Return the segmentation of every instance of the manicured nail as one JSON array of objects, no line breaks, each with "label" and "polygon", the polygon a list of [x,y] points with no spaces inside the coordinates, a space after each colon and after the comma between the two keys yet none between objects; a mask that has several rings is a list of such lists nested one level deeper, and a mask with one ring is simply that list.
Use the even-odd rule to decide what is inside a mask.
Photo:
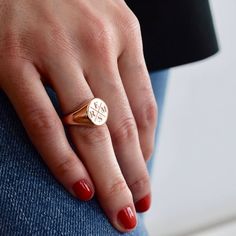
[{"label": "manicured nail", "polygon": [[147,195],[143,198],[135,203],[135,207],[137,212],[144,212],[148,210],[150,206],[151,202],[151,195],[149,194]]},{"label": "manicured nail", "polygon": [[86,180],[81,180],[77,182],[73,185],[73,189],[77,197],[81,200],[82,200],[86,201],[91,199],[93,194],[93,193]]},{"label": "manicured nail", "polygon": [[136,218],[131,208],[132,207],[127,207],[123,209],[118,213],[118,221],[122,227],[122,228],[127,229],[131,229],[135,227],[137,222]]}]

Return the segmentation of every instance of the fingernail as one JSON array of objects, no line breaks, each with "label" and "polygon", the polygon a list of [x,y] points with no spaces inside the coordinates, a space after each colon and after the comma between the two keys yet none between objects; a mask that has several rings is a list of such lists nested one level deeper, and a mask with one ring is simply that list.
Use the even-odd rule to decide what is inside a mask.
[{"label": "fingernail", "polygon": [[89,186],[86,180],[81,180],[77,182],[73,185],[73,188],[74,192],[79,199],[82,200],[86,201],[91,199],[93,194],[93,192]]},{"label": "fingernail", "polygon": [[150,206],[151,200],[151,195],[149,194],[147,195],[143,198],[135,203],[135,207],[137,212],[144,212],[148,210]]},{"label": "fingernail", "polygon": [[127,207],[123,209],[118,213],[118,221],[122,227],[122,228],[127,229],[131,229],[135,227],[137,222],[136,219],[136,218],[131,208],[132,207]]}]

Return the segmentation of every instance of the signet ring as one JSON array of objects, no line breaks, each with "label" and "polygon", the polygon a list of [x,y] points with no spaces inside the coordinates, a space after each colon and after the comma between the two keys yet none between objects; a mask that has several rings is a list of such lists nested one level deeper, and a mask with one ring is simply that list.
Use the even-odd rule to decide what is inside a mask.
[{"label": "signet ring", "polygon": [[79,108],[73,112],[70,113],[66,115],[62,118],[62,122],[66,125],[74,125],[81,126],[79,125],[88,126],[100,126],[106,123],[108,116],[108,108],[106,104],[102,99],[98,98],[94,98],[86,102]]}]

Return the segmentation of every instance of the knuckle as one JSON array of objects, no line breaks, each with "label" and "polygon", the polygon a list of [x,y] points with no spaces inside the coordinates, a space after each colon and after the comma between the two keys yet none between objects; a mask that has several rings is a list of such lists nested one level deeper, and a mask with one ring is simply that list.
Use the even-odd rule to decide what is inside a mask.
[{"label": "knuckle", "polygon": [[96,20],[95,23],[96,30],[93,31],[91,39],[95,46],[103,46],[110,45],[112,41],[112,32],[108,24],[100,20]]},{"label": "knuckle", "polygon": [[137,129],[136,124],[133,118],[127,118],[122,121],[121,121],[119,126],[118,127],[115,132],[112,133],[112,139],[113,143],[115,146],[120,144],[121,143],[126,142],[133,139],[136,135],[137,133]]},{"label": "knuckle", "polygon": [[150,129],[151,126],[153,128],[155,125],[156,127],[157,119],[157,114],[158,110],[156,102],[155,103],[154,99],[148,99],[148,100],[144,106],[143,107],[142,105],[143,109],[140,109],[140,113],[142,114],[138,114],[136,119],[137,121],[138,130],[139,129]]},{"label": "knuckle", "polygon": [[107,61],[104,59],[110,58],[111,53],[112,55],[113,47],[113,41],[111,33],[107,31],[101,31],[97,33],[96,38],[94,42],[95,46],[95,49],[99,55],[99,57],[100,55],[103,59],[105,63]]},{"label": "knuckle", "polygon": [[106,189],[105,188],[104,194],[105,198],[112,198],[113,196],[121,193],[128,190],[128,187],[124,179],[122,178],[118,178],[118,179],[114,181],[112,185]]},{"label": "knuckle", "polygon": [[108,76],[103,78],[105,83],[106,83],[107,89],[108,91],[112,91],[113,95],[116,96],[120,96],[121,92],[123,88],[122,86],[123,86],[120,82],[120,78],[118,77],[116,73],[114,73],[114,67],[110,66],[110,64],[109,64],[106,69],[106,75]]},{"label": "knuckle", "polygon": [[72,157],[73,158],[67,156],[63,161],[62,159],[59,163],[55,164],[55,167],[54,168],[57,175],[61,177],[62,176],[63,176],[68,173],[71,172],[72,169],[78,164],[76,159]]},{"label": "knuckle", "polygon": [[104,25],[103,27],[98,30],[100,31],[97,31],[95,40],[97,40],[94,42],[99,43],[100,46],[105,45],[110,45],[112,41],[112,36],[110,30]]},{"label": "knuckle", "polygon": [[[118,3],[118,7],[116,7],[115,14],[116,20],[119,24],[118,26],[119,28],[126,38],[127,39],[133,39],[133,36],[136,36],[135,37],[141,33],[139,20],[129,7],[125,4],[121,3],[122,4]],[[131,41],[132,43],[132,40]]]},{"label": "knuckle", "polygon": [[42,136],[46,137],[49,136],[50,133],[53,132],[59,128],[61,124],[59,120],[55,115],[56,114],[51,114],[50,112],[44,111],[43,110],[34,108],[35,109],[30,108],[27,113],[28,118],[26,118],[27,122],[27,124],[29,127],[30,133],[34,136]]},{"label": "knuckle", "polygon": [[129,31],[130,32],[136,32],[136,33],[140,31],[140,24],[137,18],[134,14],[129,14],[128,18],[127,19],[127,23],[126,21],[127,28]]},{"label": "knuckle", "polygon": [[109,141],[110,137],[110,135],[107,126],[103,125],[105,126],[98,127],[94,128],[96,127],[91,128],[91,129],[87,127],[81,127],[81,129],[79,133],[84,143],[85,144],[91,146],[105,144]]},{"label": "knuckle", "polygon": [[138,179],[133,183],[129,184],[129,186],[128,186],[132,193],[138,193],[148,186],[149,186],[150,182],[149,177],[146,173],[145,175]]},{"label": "knuckle", "polygon": [[116,43],[116,36],[114,33],[114,29],[107,23],[99,19],[100,20],[95,20],[95,24],[94,22],[92,27],[91,25],[90,28],[84,36],[85,37],[83,42],[86,49],[87,50],[91,51],[91,50],[98,56],[104,60],[111,57],[114,53]]},{"label": "knuckle", "polygon": [[126,15],[125,16],[124,18],[123,16],[123,30],[126,35],[130,37],[133,35],[134,36],[140,35],[141,30],[140,29],[140,25],[139,21],[136,16],[135,16],[133,12],[129,11],[128,11]]}]

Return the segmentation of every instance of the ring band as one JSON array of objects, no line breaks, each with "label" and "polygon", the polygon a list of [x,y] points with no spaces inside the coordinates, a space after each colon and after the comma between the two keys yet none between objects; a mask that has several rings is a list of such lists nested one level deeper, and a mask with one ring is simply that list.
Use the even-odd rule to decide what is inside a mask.
[{"label": "ring band", "polygon": [[106,104],[102,99],[98,98],[93,98],[80,107],[80,108],[73,112],[63,117],[62,120],[65,125],[76,125],[81,126],[79,125],[90,126],[100,126],[106,123],[108,116],[108,108]]}]

